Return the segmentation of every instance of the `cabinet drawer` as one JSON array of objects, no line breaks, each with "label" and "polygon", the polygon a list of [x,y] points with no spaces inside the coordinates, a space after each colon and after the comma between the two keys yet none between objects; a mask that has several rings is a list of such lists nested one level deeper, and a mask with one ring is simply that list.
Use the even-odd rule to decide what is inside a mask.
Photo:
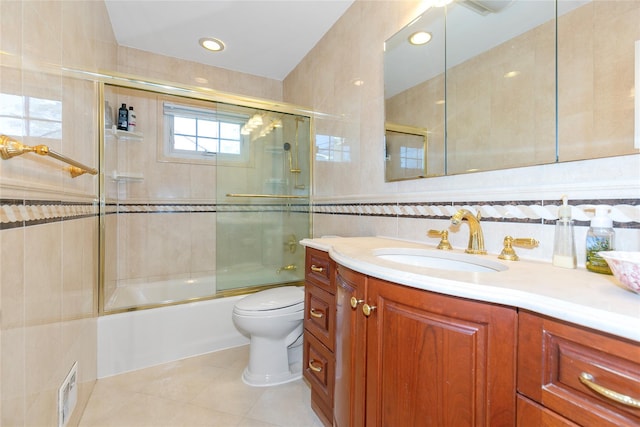
[{"label": "cabinet drawer", "polygon": [[335,325],[335,319],[336,305],[335,296],[313,284],[305,283],[305,306],[304,327],[310,332],[332,352],[334,349]]},{"label": "cabinet drawer", "polygon": [[517,398],[517,427],[579,427],[578,425],[570,421],[524,397],[519,395]]},{"label": "cabinet drawer", "polygon": [[305,275],[305,280],[315,284],[331,293],[335,293],[335,284],[333,280],[331,280],[335,268],[335,264],[330,258],[327,252],[322,251],[311,248],[306,248]]},{"label": "cabinet drawer", "polygon": [[[518,389],[522,393],[555,412],[583,426],[640,426],[640,407],[619,402],[606,390],[640,401],[640,344],[573,325],[525,312],[520,313],[519,332]],[[590,376],[589,384],[580,377]]]},{"label": "cabinet drawer", "polygon": [[304,362],[303,371],[304,376],[311,384],[312,393],[319,397],[329,408],[333,408],[333,399],[335,375],[335,361],[333,353],[328,350],[323,344],[307,331],[305,331],[304,340],[304,353],[303,358]]}]

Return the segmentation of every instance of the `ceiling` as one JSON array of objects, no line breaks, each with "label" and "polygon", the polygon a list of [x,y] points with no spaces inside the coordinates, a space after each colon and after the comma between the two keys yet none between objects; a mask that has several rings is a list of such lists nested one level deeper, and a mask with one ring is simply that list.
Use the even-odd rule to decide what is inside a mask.
[{"label": "ceiling", "polygon": [[[195,0],[105,0],[115,37],[119,45],[249,74],[280,80],[284,79],[316,44],[355,0]],[[216,53],[207,51],[198,44],[198,40],[204,37],[214,37],[224,42],[225,50]]]}]

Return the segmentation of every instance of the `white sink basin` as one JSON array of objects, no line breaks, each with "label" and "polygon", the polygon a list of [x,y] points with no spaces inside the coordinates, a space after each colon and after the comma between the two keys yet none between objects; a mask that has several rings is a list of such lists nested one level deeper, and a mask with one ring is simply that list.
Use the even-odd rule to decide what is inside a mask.
[{"label": "white sink basin", "polygon": [[454,253],[437,250],[398,248],[387,248],[374,250],[374,255],[380,259],[406,265],[454,271],[475,272],[498,272],[507,270],[509,268],[501,263],[483,258],[482,255],[474,255]]}]

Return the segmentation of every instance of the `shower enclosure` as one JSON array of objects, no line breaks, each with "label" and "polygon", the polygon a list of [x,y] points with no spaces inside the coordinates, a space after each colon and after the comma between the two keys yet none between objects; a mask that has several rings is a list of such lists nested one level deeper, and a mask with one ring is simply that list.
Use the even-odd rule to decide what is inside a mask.
[{"label": "shower enclosure", "polygon": [[[237,294],[285,284],[301,284],[304,277],[304,251],[298,242],[311,234],[310,194],[311,184],[311,117],[295,107],[242,98],[200,92],[192,89],[122,79],[116,84],[102,84],[100,94],[104,133],[101,139],[101,249],[101,307],[103,314]],[[133,109],[138,117],[135,130],[117,129],[117,112],[122,106]]]}]

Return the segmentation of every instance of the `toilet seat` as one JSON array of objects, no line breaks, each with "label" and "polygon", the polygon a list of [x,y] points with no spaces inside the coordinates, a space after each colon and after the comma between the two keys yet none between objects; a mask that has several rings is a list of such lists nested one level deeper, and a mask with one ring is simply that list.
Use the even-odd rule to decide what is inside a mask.
[{"label": "toilet seat", "polygon": [[304,290],[295,286],[285,286],[266,290],[248,296],[240,300],[235,304],[234,311],[240,314],[247,315],[260,315],[260,313],[267,314],[266,311],[270,314],[280,313],[281,314],[291,313],[303,310],[304,306]]}]

